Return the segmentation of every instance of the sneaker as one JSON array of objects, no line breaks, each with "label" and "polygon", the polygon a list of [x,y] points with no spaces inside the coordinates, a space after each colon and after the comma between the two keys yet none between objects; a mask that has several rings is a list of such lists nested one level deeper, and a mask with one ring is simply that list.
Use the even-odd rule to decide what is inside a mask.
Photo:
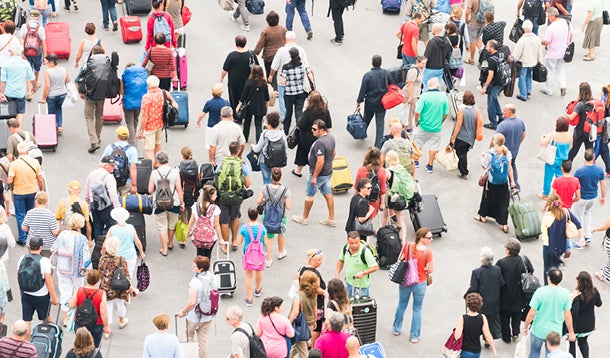
[{"label": "sneaker", "polygon": [[64,5],[63,10],[69,13],[70,12],[70,8],[69,7],[65,7]]},{"label": "sneaker", "polygon": [[587,246],[591,243],[591,238],[585,238],[585,242]]},{"label": "sneaker", "polygon": [[488,124],[484,124],[483,127],[488,129],[495,130],[497,129],[497,126],[490,123],[486,123]]},{"label": "sneaker", "polygon": [[457,176],[461,179],[467,180],[468,179],[468,175],[466,174],[460,174]]},{"label": "sneaker", "polygon": [[116,22],[113,23],[112,31],[115,32],[118,30],[118,23]]},{"label": "sneaker", "polygon": [[248,300],[247,297],[244,301],[246,306],[248,307],[252,307],[253,306],[253,302],[252,300]]},{"label": "sneaker", "polygon": [[562,97],[566,95],[566,88],[561,88],[560,90],[560,94]]},{"label": "sneaker", "polygon": [[426,165],[426,169],[428,173],[433,173],[433,166],[431,165]]},{"label": "sneaker", "polygon": [[125,318],[123,322],[124,323],[119,323],[119,329],[123,329],[124,328],[128,325],[129,321],[128,318]]},{"label": "sneaker", "polygon": [[104,27],[104,31],[109,31],[109,28],[108,27]]},{"label": "sneaker", "polygon": [[287,251],[285,250],[279,253],[278,254],[277,258],[281,260],[282,259],[286,257],[287,255]]},{"label": "sneaker", "polygon": [[254,296],[256,297],[260,297],[263,291],[263,290],[262,286],[260,290],[256,290],[255,288]]},{"label": "sneaker", "polygon": [[234,16],[234,12],[235,11],[231,10],[227,12],[233,22],[236,22],[236,18]]},{"label": "sneaker", "polygon": [[88,150],[89,153],[93,153],[97,150],[101,148],[100,147],[98,144],[91,144],[89,149]]},{"label": "sneaker", "polygon": [[342,44],[342,40],[338,40],[333,38],[333,39],[330,40],[331,43],[337,45],[337,46],[341,46]]},{"label": "sneaker", "polygon": [[243,30],[246,31],[250,31],[251,29],[249,25],[243,25],[243,24],[239,27]]},{"label": "sneaker", "polygon": [[546,95],[548,96],[552,96],[552,92],[546,89],[541,89],[540,91],[541,93]]},{"label": "sneaker", "polygon": [[420,167],[419,162],[420,161],[414,161],[415,168],[419,168]]},{"label": "sneaker", "polygon": [[313,37],[313,33],[311,30],[307,32],[307,40],[311,40]]},{"label": "sneaker", "polygon": [[420,338],[412,338],[410,339],[411,343],[415,343],[414,344],[419,342],[420,340]]},{"label": "sneaker", "polygon": [[610,172],[607,172],[606,175],[607,178],[610,177]]},{"label": "sneaker", "polygon": [[273,261],[271,260],[267,260],[265,263],[265,265],[267,268],[271,267]]},{"label": "sneaker", "polygon": [[578,242],[574,241],[571,242],[571,247],[576,248],[574,249],[582,250],[583,248]]},{"label": "sneaker", "polygon": [[332,227],[336,227],[336,222],[335,220],[323,219],[324,220],[319,220],[319,223],[323,225],[326,225]]},{"label": "sneaker", "polygon": [[400,336],[401,333],[399,332],[394,331],[391,333],[395,336]]},{"label": "sneaker", "polygon": [[520,101],[526,102],[527,100],[527,98],[526,97],[518,96],[517,95],[517,99],[522,100]]},{"label": "sneaker", "polygon": [[292,220],[296,222],[304,225],[308,225],[308,219],[307,219],[300,215],[293,215],[292,218]]},{"label": "sneaker", "polygon": [[513,335],[512,338],[513,341],[517,341],[519,339],[519,335]]}]

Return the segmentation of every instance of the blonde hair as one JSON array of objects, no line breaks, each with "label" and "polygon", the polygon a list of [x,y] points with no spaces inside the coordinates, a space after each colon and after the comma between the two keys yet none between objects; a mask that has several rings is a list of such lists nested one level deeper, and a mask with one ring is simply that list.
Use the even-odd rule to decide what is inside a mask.
[{"label": "blonde hair", "polygon": [[391,129],[393,125],[398,123],[399,124],[402,126],[402,123],[400,119],[396,117],[392,117],[388,122],[388,127]]},{"label": "blonde hair", "polygon": [[457,20],[461,20],[463,12],[462,7],[460,6],[453,6],[451,9],[451,18]]},{"label": "blonde hair", "polygon": [[560,197],[559,197],[557,193],[552,193],[547,199],[547,210],[554,216],[557,221],[562,220],[562,219],[564,215],[563,204]]},{"label": "blonde hair", "polygon": [[399,157],[397,152],[393,150],[391,150],[387,152],[385,157],[386,165],[389,166],[394,166],[398,164],[399,164]]},{"label": "blonde hair", "polygon": [[505,141],[505,137],[504,135],[500,133],[496,133],[493,137],[493,141],[497,146],[496,150],[495,148],[495,153],[501,155],[506,156],[509,152],[508,148],[504,145]]},{"label": "blonde hair", "polygon": [[166,313],[161,313],[153,317],[153,323],[158,330],[165,330],[168,328],[169,324],[170,316]]},{"label": "blonde hair", "polygon": [[111,236],[105,240],[104,245],[106,249],[106,253],[112,256],[116,255],[120,247],[120,242],[119,238],[115,236]]},{"label": "blonde hair", "polygon": [[85,224],[85,220],[84,216],[78,213],[73,213],[68,222],[69,226],[73,230],[79,231]]},{"label": "blonde hair", "polygon": [[224,88],[222,83],[217,83],[212,87],[211,92],[214,97],[221,97],[223,93]]},{"label": "blonde hair", "polygon": [[40,191],[36,193],[35,198],[36,203],[40,204],[41,205],[46,205],[48,201],[48,193],[43,191]]}]

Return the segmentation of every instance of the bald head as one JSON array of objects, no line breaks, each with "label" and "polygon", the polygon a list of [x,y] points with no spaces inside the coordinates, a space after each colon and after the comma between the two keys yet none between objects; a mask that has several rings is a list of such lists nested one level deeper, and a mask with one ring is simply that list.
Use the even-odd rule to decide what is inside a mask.
[{"label": "bald head", "polygon": [[509,103],[505,105],[503,107],[508,113],[511,117],[514,117],[516,113],[516,108],[514,104]]},{"label": "bald head", "polygon": [[23,338],[25,337],[27,333],[29,328],[28,323],[22,320],[18,320],[14,323],[13,328],[13,338]]},{"label": "bald head", "polygon": [[350,355],[355,354],[357,354],[360,347],[360,345],[358,340],[359,339],[354,336],[350,336],[346,341],[346,345],[345,346],[348,351]]}]

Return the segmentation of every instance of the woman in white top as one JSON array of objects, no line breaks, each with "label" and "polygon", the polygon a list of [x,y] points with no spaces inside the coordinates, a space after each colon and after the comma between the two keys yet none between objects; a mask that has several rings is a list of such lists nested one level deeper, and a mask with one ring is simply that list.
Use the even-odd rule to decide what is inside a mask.
[{"label": "woman in white top", "polygon": [[[139,250],[141,259],[144,260],[145,256],[142,244],[137,235],[137,233],[134,227],[126,222],[129,218],[130,215],[128,211],[122,207],[113,208],[110,214],[112,219],[116,221],[116,224],[109,228],[107,233],[107,237],[116,236],[120,241],[120,246],[117,254],[125,258],[127,262],[130,277],[134,277],[135,270],[137,259],[135,247]],[[102,248],[102,254],[104,254],[104,248]]]},{"label": "woman in white top", "polygon": [[48,54],[46,57],[48,68],[44,75],[44,84],[43,95],[40,103],[47,103],[48,114],[55,114],[56,118],[57,130],[60,136],[63,132],[63,117],[62,106],[67,94],[66,84],[70,82],[70,77],[65,68],[56,66],[58,59],[56,54]]},{"label": "woman in white top", "polygon": [[[218,238],[222,238],[219,217],[221,210],[215,203],[217,198],[217,189],[210,185],[205,185],[203,189],[203,194],[198,202],[194,203],[192,206],[190,219],[188,224],[187,235],[193,242],[195,244],[197,251],[197,256],[204,256],[211,260],[211,253],[214,246],[218,240]],[[212,243],[205,244],[205,239],[200,237],[195,237],[195,231],[196,223],[202,215],[210,217],[211,224],[215,232]],[[226,248],[221,247],[221,250],[226,254]],[[224,245],[224,240],[221,240],[221,244]]]},{"label": "woman in white top", "polygon": [[85,59],[83,66],[85,65],[90,54],[93,48],[98,45],[104,49],[104,47],[101,39],[95,36],[96,31],[96,27],[94,23],[90,22],[85,25],[84,31],[88,36],[81,41],[76,55],[75,62],[75,68],[79,68],[80,61],[84,55]]}]

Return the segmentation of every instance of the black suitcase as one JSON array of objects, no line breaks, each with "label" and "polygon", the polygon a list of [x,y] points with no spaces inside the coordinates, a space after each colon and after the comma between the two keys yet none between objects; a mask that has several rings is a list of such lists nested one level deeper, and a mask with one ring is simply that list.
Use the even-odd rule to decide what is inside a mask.
[{"label": "black suitcase", "polygon": [[219,241],[216,244],[217,255],[217,259],[213,264],[213,270],[214,274],[217,278],[219,285],[218,290],[221,295],[225,294],[233,297],[233,294],[237,288],[236,269],[235,262],[229,258],[229,249],[227,246],[227,256],[226,260],[221,260],[220,257]]},{"label": "black suitcase", "polygon": [[55,323],[50,322],[37,324],[32,330],[30,338],[30,342],[35,346],[38,358],[60,358],[62,351],[63,330],[57,325],[59,317],[59,313],[60,309],[58,307],[58,314]]},{"label": "black suitcase", "polygon": [[106,235],[99,235],[95,240],[94,246],[92,251],[91,254],[91,260],[93,269],[98,269],[99,261],[101,257],[101,250],[106,237]]},{"label": "black suitcase", "polygon": [[437,198],[434,194],[427,194],[422,196],[423,209],[419,212],[414,209],[410,209],[410,217],[415,231],[422,227],[426,227],[429,228],[433,235],[441,236],[443,232],[447,232],[447,227],[442,215]]},{"label": "black suitcase", "polygon": [[140,194],[148,194],[148,190],[149,182],[152,171],[152,160],[148,159],[143,159],[136,164],[137,172],[137,192]]},{"label": "black suitcase", "polygon": [[[130,216],[126,223],[133,225],[140,240],[142,244],[144,251],[146,250],[146,228],[145,217],[143,213],[137,212],[130,212]],[[137,246],[136,247],[136,251],[139,253]]]},{"label": "black suitcase", "polygon": [[377,240],[376,247],[379,259],[379,267],[382,269],[387,269],[398,260],[399,255],[402,248],[402,244],[399,235],[399,230],[392,225],[388,225],[380,228],[377,232],[376,236]]},{"label": "black suitcase", "polygon": [[375,299],[368,297],[360,297],[356,296],[350,300],[352,309],[353,323],[357,331],[358,336],[362,344],[372,343],[376,341],[377,313],[377,305]]},{"label": "black suitcase", "polygon": [[150,0],[126,0],[125,3],[128,15],[140,14],[141,15],[146,15],[150,12],[152,8],[152,4]]}]

